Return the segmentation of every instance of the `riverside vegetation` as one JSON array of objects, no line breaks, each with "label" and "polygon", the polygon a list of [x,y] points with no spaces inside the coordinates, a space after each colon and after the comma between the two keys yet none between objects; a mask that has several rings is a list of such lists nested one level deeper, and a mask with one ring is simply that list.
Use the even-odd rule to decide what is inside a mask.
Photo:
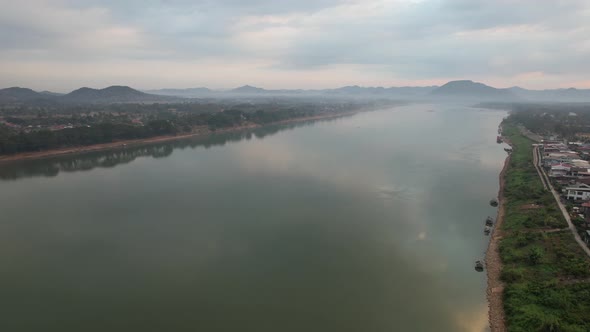
[{"label": "riverside vegetation", "polygon": [[533,165],[532,142],[518,131],[516,118],[512,115],[503,122],[503,133],[510,141],[513,147],[513,152],[505,177],[505,217],[502,227],[503,236],[500,242],[500,255],[503,263],[502,279],[505,284],[504,295],[504,306],[508,331],[564,331],[575,332],[590,331],[590,262],[573,238],[559,209],[550,192],[545,191]]},{"label": "riverside vegetation", "polygon": [[127,104],[55,106],[49,107],[27,106],[6,106],[0,108],[0,155],[43,151],[62,148],[84,146],[128,140],[144,139],[159,136],[213,132],[217,130],[251,126],[256,126],[315,117],[330,117],[370,108],[396,105],[400,102],[388,100],[359,101],[355,100],[330,100],[318,99],[310,101],[297,99],[259,99],[252,101],[230,100],[168,104]]}]

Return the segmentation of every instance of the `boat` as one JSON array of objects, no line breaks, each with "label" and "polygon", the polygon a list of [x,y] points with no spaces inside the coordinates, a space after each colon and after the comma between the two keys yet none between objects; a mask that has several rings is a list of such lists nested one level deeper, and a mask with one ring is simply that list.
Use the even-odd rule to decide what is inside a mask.
[{"label": "boat", "polygon": [[498,201],[494,198],[490,200],[490,205],[493,207],[497,207],[498,205]]},{"label": "boat", "polygon": [[475,263],[475,270],[479,272],[482,272],[484,269],[484,265],[482,261],[478,260]]},{"label": "boat", "polygon": [[503,143],[502,137],[501,136],[497,136],[497,142],[498,144]]},{"label": "boat", "polygon": [[488,226],[492,226],[494,221],[492,217],[488,216],[485,221],[485,225]]},{"label": "boat", "polygon": [[487,237],[491,232],[492,228],[489,226],[485,226],[484,231],[484,233]]}]

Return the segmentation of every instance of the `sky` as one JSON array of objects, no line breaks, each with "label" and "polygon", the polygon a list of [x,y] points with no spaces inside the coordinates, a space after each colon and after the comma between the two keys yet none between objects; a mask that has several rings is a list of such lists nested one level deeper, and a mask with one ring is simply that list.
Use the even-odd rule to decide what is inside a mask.
[{"label": "sky", "polygon": [[272,89],[303,88],[332,88],[349,85],[374,86],[417,86],[440,85],[454,79],[470,79],[498,87],[518,86],[535,89],[576,87],[590,89],[590,0],[235,0],[0,0],[0,87],[22,86],[40,90],[66,92],[84,86],[100,88],[112,85],[127,85],[140,89],[206,87],[218,89],[231,88],[247,84]]}]

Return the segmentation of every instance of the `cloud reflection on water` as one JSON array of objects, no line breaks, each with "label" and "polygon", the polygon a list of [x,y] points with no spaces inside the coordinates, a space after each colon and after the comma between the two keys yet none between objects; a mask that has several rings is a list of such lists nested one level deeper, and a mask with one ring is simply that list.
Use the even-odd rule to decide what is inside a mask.
[{"label": "cloud reflection on water", "polygon": [[[267,322],[266,330],[288,330],[389,331],[394,327],[400,330],[477,332],[485,330],[486,318],[482,275],[473,273],[472,257],[484,242],[478,218],[485,210],[476,201],[482,201],[482,188],[496,186],[502,153],[493,152],[500,147],[486,144],[465,150],[473,153],[484,148],[490,165],[444,156],[465,146],[465,138],[496,130],[481,123],[493,123],[500,119],[473,117],[464,120],[473,126],[462,132],[457,129],[467,111],[414,112],[423,106],[415,106],[398,110],[367,113],[332,123],[317,124],[262,139],[238,140],[205,151],[201,149],[176,149],[161,160],[131,156],[130,162],[87,172],[60,174],[45,181],[14,181],[5,183],[7,188],[34,184],[34,191],[22,191],[17,198],[40,202],[37,213],[54,217],[59,209],[60,219],[46,224],[29,211],[10,204],[16,197],[7,195],[2,209],[9,220],[19,220],[18,225],[3,226],[3,242],[8,248],[0,257],[30,262],[30,249],[52,248],[43,264],[58,264],[62,258],[83,248],[84,255],[73,255],[72,259],[92,261],[81,274],[95,276],[98,285],[108,285],[116,279],[103,267],[117,265],[117,293],[106,293],[114,300],[135,300],[133,290],[150,288],[150,297],[143,299],[148,306],[158,309],[160,319],[172,323],[179,317],[194,317],[197,311],[205,327],[218,330],[255,329],[265,331],[254,322]],[[18,265],[13,276],[14,290],[6,299],[41,290],[43,285],[16,278],[31,272],[26,265]],[[53,286],[64,286],[81,281],[68,268],[52,271]],[[35,234],[50,235],[26,248],[17,243],[27,229]],[[107,300],[95,303],[94,312],[108,312],[112,306],[128,314],[138,314]],[[154,316],[146,315],[145,328],[156,322]],[[74,237],[60,232],[78,226]],[[71,306],[70,310],[82,318],[87,313]],[[84,294],[71,294],[75,302],[85,300]],[[464,208],[465,202],[474,202],[473,208]],[[222,319],[230,312],[233,320]],[[167,307],[161,303],[182,303]],[[487,197],[481,202],[487,209]]]}]

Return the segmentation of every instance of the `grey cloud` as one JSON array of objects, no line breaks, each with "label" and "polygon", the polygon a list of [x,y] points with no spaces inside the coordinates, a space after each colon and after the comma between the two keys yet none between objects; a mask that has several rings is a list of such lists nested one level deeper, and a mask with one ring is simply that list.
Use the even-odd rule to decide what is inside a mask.
[{"label": "grey cloud", "polygon": [[350,2],[350,0],[301,0],[297,1],[287,0],[251,0],[247,1],[239,0],[198,0],[194,1],[188,0],[132,0],[126,1],[108,0],[98,2],[94,0],[71,0],[67,2],[69,6],[81,8],[103,7],[110,8],[116,13],[122,14],[122,17],[127,17],[135,15],[142,12],[145,8],[173,8],[192,11],[197,10],[205,12],[225,11],[229,13],[238,13],[242,15],[277,14],[292,12],[313,12],[325,8],[344,3]]},{"label": "grey cloud", "polygon": [[[590,55],[587,51],[573,51],[572,46],[578,44],[587,31],[577,31],[582,27],[588,26],[588,4],[581,1],[562,2],[542,1],[494,1],[478,2],[463,0],[449,1],[428,1],[404,7],[402,11],[396,6],[372,19],[355,22],[345,21],[340,24],[332,22],[328,25],[319,24],[311,33],[302,35],[292,46],[282,63],[285,68],[312,68],[325,65],[357,63],[387,66],[394,73],[413,78],[422,78],[485,75],[491,72],[512,75],[527,71],[541,71],[553,74],[560,74],[581,71],[590,73],[590,67],[584,65],[584,58]],[[504,57],[505,66],[494,64],[495,57]],[[517,30],[524,25],[539,31],[525,32]],[[472,33],[474,38],[462,40],[461,33]],[[501,34],[501,29],[514,29],[514,34]],[[536,53],[544,56],[535,58],[530,55]],[[494,36],[495,31],[485,31],[495,29],[500,31]],[[381,18],[390,17],[389,21]]]},{"label": "grey cloud", "polygon": [[256,63],[266,63],[265,72],[280,72],[285,75],[302,70],[311,72],[340,65],[354,65],[404,80],[458,77],[473,77],[500,76],[508,78],[527,72],[540,72],[556,76],[585,78],[590,72],[586,59],[590,56],[590,44],[586,41],[590,28],[590,4],[584,0],[559,1],[545,0],[509,0],[487,1],[457,0],[365,0],[254,0],[250,1],[232,0],[142,0],[119,1],[67,0],[52,2],[44,0],[32,0],[26,3],[0,0],[3,10],[0,14],[0,62],[52,61],[56,63],[85,62],[90,66],[108,62],[129,60],[195,62],[212,59],[242,63],[246,67]]},{"label": "grey cloud", "polygon": [[35,48],[49,46],[47,41],[55,37],[46,31],[8,22],[0,21],[0,44],[4,50],[11,49]]}]

